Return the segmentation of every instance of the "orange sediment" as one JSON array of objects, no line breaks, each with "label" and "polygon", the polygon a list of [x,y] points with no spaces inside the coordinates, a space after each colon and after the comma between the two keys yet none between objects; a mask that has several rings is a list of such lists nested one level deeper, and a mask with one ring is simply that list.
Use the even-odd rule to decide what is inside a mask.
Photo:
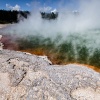
[{"label": "orange sediment", "polygon": [[[66,65],[70,64],[74,64],[78,65],[85,66],[94,70],[97,72],[100,72],[100,69],[95,66],[90,65],[86,64],[82,64],[75,62],[69,63],[71,62],[64,62],[56,58],[55,58],[51,55],[53,55],[51,52],[50,54],[46,53],[46,51],[41,48],[37,48],[39,49],[36,49],[32,50],[34,49],[21,50],[20,51],[24,52],[28,52],[32,54],[41,55],[47,55],[49,59],[50,59],[53,64],[64,65],[68,64]],[[54,54],[54,55],[55,55],[56,54]]]}]

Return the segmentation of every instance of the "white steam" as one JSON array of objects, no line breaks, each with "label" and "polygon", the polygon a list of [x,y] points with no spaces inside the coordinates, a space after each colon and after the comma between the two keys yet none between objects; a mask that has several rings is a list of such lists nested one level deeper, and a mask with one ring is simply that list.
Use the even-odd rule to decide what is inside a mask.
[{"label": "white steam", "polygon": [[[41,17],[40,13],[38,9],[42,8],[40,7],[42,6],[36,6],[39,8],[35,8],[35,9],[29,17],[30,18],[23,20],[25,21],[20,21],[19,23],[14,25],[14,26],[7,28],[5,31],[9,33],[14,33],[19,34],[24,36],[25,35],[40,34],[47,37],[50,36],[50,37],[54,37],[58,34],[60,34],[65,37],[71,34],[76,35],[83,36],[81,37],[88,39],[89,41],[87,42],[90,42],[91,38],[94,44],[91,45],[94,45],[96,43],[100,43],[99,39],[100,35],[99,32],[89,32],[89,30],[98,29],[100,28],[100,0],[75,0],[80,2],[77,4],[79,4],[77,9],[71,10],[69,8],[65,7],[60,7],[60,9],[58,9],[59,15],[58,13],[58,18],[55,20],[43,20]],[[49,10],[52,10],[50,9],[52,8],[48,7]]]}]

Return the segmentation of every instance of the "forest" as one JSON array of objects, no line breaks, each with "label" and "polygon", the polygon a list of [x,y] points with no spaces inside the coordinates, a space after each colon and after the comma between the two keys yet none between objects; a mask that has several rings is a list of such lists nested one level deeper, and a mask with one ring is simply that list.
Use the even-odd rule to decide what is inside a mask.
[{"label": "forest", "polygon": [[30,16],[30,12],[28,11],[18,11],[4,10],[0,10],[0,23],[3,24],[12,23],[16,23],[20,20],[24,20],[23,19],[28,17],[29,14]]}]

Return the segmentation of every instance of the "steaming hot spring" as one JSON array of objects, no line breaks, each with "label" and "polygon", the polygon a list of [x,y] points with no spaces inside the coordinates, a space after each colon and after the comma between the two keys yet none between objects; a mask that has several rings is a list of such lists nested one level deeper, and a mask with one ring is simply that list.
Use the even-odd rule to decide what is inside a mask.
[{"label": "steaming hot spring", "polygon": [[[4,49],[17,50],[25,52],[29,52],[33,54],[41,55],[45,55],[48,56],[51,61],[55,64],[67,64],[72,63],[89,65],[95,70],[100,71],[100,24],[99,20],[100,16],[100,11],[96,8],[90,5],[87,6],[87,4],[85,5],[80,6],[79,11],[69,11],[65,9],[53,10],[53,12],[48,12],[40,11],[42,12],[33,11],[27,19],[20,20],[18,23],[14,24],[7,25],[7,26],[0,29],[0,34],[3,36],[1,41],[4,45]],[[100,7],[98,4],[100,3],[93,3],[93,5],[99,8]],[[86,8],[86,5],[89,9],[88,10],[84,8]],[[94,67],[91,66],[96,66]]]}]

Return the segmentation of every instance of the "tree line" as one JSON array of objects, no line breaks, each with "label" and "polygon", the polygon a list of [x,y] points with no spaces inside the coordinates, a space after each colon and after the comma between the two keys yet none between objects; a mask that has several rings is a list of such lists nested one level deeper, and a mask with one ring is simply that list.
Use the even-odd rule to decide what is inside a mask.
[{"label": "tree line", "polygon": [[23,19],[28,17],[29,14],[30,16],[30,12],[28,11],[18,11],[4,10],[0,10],[0,23],[2,24],[13,23],[17,23],[20,19],[23,20]]},{"label": "tree line", "polygon": [[58,16],[58,12],[54,13],[54,12],[49,13],[43,12],[39,12],[41,13],[41,17],[44,19],[49,19],[47,20],[56,19]]}]

